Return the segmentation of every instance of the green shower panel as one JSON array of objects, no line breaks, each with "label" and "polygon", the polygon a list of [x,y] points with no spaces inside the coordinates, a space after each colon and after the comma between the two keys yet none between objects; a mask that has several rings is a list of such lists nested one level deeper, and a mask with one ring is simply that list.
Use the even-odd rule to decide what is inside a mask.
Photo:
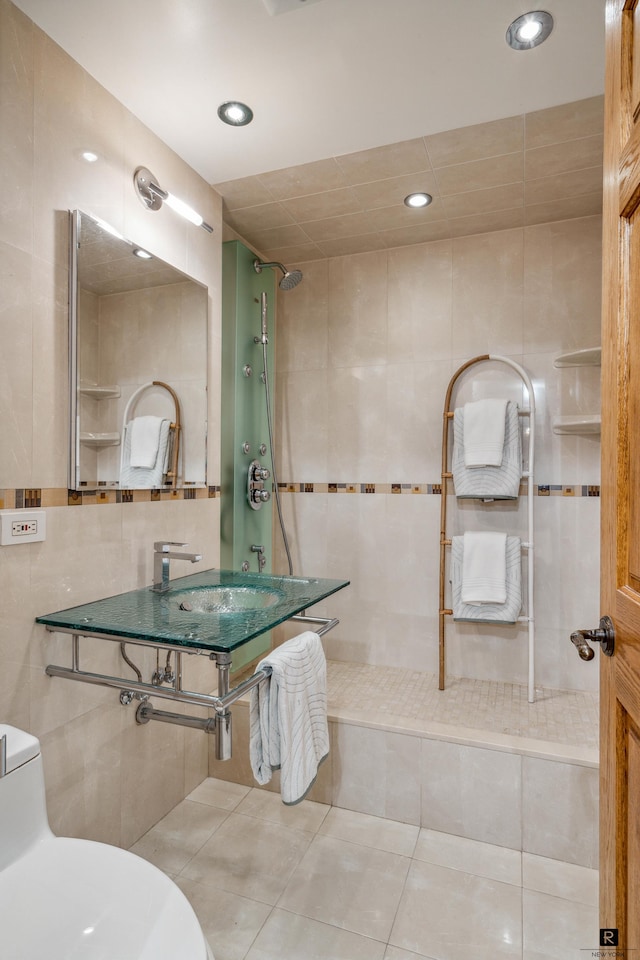
[{"label": "green shower panel", "polygon": [[[256,510],[250,506],[248,498],[248,474],[251,463],[256,460],[272,474],[272,465],[265,391],[263,345],[253,339],[261,336],[261,297],[266,292],[269,324],[267,353],[271,395],[274,391],[273,374],[274,362],[275,276],[270,268],[257,273],[252,265],[257,256],[238,240],[223,243],[222,318],[221,516],[221,566],[226,569],[241,570],[244,562],[252,572],[258,572],[258,554],[251,551],[251,545],[263,545],[266,562],[262,572],[272,573],[272,505],[269,500]],[[250,642],[234,653],[232,668],[234,672],[270,649],[270,634],[265,634]],[[265,490],[273,491],[270,477],[264,484]]]}]

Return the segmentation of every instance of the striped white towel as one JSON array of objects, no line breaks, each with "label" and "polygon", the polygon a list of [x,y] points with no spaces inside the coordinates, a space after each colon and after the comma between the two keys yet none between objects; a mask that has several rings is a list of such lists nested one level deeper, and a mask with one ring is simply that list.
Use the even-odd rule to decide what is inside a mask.
[{"label": "striped white towel", "polygon": [[458,499],[517,499],[523,470],[522,459],[522,445],[519,413],[517,403],[508,401],[506,411],[504,445],[501,464],[498,468],[494,466],[466,468],[464,456],[464,408],[457,408],[454,413],[454,439],[452,459],[452,471],[455,494]]},{"label": "striped white towel", "polygon": [[281,768],[281,795],[284,803],[290,805],[301,801],[314,783],[319,765],[329,753],[329,739],[326,706],[326,660],[319,636],[315,632],[308,631],[277,647],[259,663],[257,669],[265,671],[269,675],[250,691],[250,762],[255,779],[261,784],[269,783],[274,769]]},{"label": "striped white towel", "polygon": [[466,468],[480,468],[488,466],[499,467],[502,462],[505,432],[506,399],[485,399],[464,404],[464,444],[465,464]]},{"label": "striped white towel", "polygon": [[476,605],[492,603],[503,604],[506,600],[506,533],[481,532],[477,533],[468,532],[463,535],[463,564],[461,598],[462,602]]},{"label": "striped white towel", "polygon": [[487,603],[478,605],[466,603],[461,600],[464,544],[464,536],[453,536],[452,540],[451,559],[451,572],[453,619],[458,622],[515,623],[521,612],[522,606],[522,573],[521,542],[519,537],[507,536],[505,557],[506,561],[506,599],[504,603],[498,604]]},{"label": "striped white towel", "polygon": [[160,426],[159,437],[159,442],[156,460],[152,467],[136,467],[131,465],[131,448],[132,420],[125,424],[121,459],[120,489],[153,489],[163,486],[163,478],[168,466],[170,427],[171,422],[167,419],[163,419]]}]

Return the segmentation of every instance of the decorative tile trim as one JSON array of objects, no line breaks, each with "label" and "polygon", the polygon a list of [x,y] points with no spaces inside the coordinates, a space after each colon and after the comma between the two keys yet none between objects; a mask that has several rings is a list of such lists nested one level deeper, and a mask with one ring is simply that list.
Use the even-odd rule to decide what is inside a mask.
[{"label": "decorative tile trim", "polygon": [[[442,495],[442,483],[314,483],[279,482],[278,489],[284,493],[323,493],[396,494]],[[533,484],[534,495],[541,496],[588,497],[600,497],[600,485],[591,485]],[[520,496],[526,495],[527,489],[526,482],[520,485]]]},{"label": "decorative tile trim", "polygon": [[34,488],[0,489],[0,509],[46,508],[52,507],[144,502],[157,502],[181,500],[193,501],[220,497],[220,485],[212,485],[205,488],[186,487],[175,491],[169,490],[118,490],[111,488],[101,488],[77,491],[64,488]]},{"label": "decorative tile trim", "polygon": [[[222,488],[218,485],[211,485],[205,488],[183,488],[177,491],[165,490],[118,490],[109,488],[75,491],[62,488],[14,488],[0,489],[0,509],[46,508],[51,507],[148,502],[160,502],[181,500],[192,501],[220,498]],[[282,493],[324,494],[328,493],[402,495],[442,495],[442,483],[351,483],[281,482],[277,486]],[[534,484],[534,494],[542,497],[555,496],[600,498],[600,485],[572,484]],[[519,495],[526,495],[526,485],[522,484]]]}]

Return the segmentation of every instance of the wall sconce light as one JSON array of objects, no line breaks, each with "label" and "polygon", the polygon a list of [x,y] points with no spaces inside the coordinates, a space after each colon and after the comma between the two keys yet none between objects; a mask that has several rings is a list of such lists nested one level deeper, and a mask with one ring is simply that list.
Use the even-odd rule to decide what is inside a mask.
[{"label": "wall sconce light", "polygon": [[135,169],[133,177],[135,189],[141,202],[147,209],[158,210],[165,203],[183,217],[195,225],[203,227],[208,233],[213,233],[213,228],[190,206],[172,194],[164,190],[158,185],[155,176],[146,168],[141,166]]}]

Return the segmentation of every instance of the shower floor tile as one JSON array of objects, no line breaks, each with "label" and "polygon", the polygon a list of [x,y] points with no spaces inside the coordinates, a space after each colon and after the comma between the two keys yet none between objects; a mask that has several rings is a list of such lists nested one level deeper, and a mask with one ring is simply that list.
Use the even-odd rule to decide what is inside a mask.
[{"label": "shower floor tile", "polygon": [[328,660],[328,707],[330,716],[378,724],[385,718],[385,725],[406,723],[416,729],[434,724],[470,729],[597,750],[599,717],[598,698],[596,693],[536,687],[534,704],[527,701],[527,686],[501,682],[448,677],[444,691],[439,691],[437,676],[400,668]]}]

